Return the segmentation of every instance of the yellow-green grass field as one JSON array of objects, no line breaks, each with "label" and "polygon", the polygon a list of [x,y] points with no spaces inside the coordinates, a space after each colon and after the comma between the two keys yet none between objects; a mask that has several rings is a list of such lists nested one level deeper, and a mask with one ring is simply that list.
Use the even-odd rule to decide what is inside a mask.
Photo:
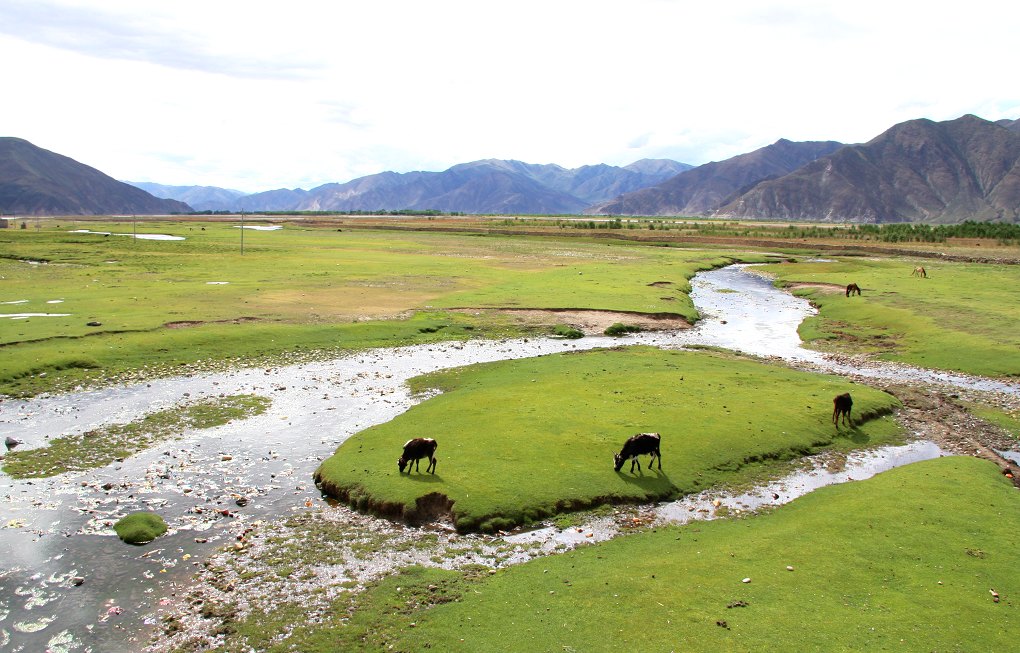
[{"label": "yellow-green grass field", "polygon": [[[898,403],[891,395],[832,376],[805,373],[720,353],[664,351],[644,346],[485,364],[428,375],[413,381],[417,389],[439,388],[443,391],[385,424],[370,428],[346,440],[315,474],[321,489],[357,507],[412,520],[428,516],[435,506],[450,502],[457,529],[491,531],[529,523],[561,512],[609,503],[640,502],[672,497],[755,477],[775,462],[793,459],[835,444],[844,448],[878,445],[895,439],[900,431],[889,414]],[[645,456],[643,472],[631,474],[629,464],[619,473],[613,471],[613,457],[628,437],[639,432],[661,433],[662,470],[648,470]],[[433,437],[438,443],[436,473],[399,473],[396,462],[405,442],[413,437]],[[833,396],[849,391],[854,398],[854,425],[837,430],[831,422]]]},{"label": "yellow-green grass field", "polygon": [[[1020,292],[1020,266],[848,257],[831,262],[807,262],[767,266],[763,269],[775,276],[780,284],[829,283],[840,287],[829,289],[809,287],[793,288],[794,293],[807,297],[819,308],[819,316],[806,320],[801,328],[801,337],[826,350],[871,353],[882,359],[904,362],[928,368],[943,369],[997,377],[1020,375]],[[862,288],[861,296],[846,297],[842,287],[853,282]],[[926,267],[927,278],[911,275],[917,264]]]},{"label": "yellow-green grass field", "polygon": [[[182,241],[151,241],[116,235],[69,233],[82,225],[57,220],[40,229],[0,231],[0,314],[67,313],[67,317],[0,318],[0,393],[28,394],[141,369],[151,376],[177,364],[291,355],[312,350],[333,350],[523,333],[522,327],[509,317],[475,308],[570,308],[674,314],[693,321],[698,317],[687,294],[689,280],[697,271],[725,264],[735,259],[717,252],[579,240],[409,232],[355,231],[287,225],[278,231],[245,231],[245,253],[240,252],[240,230],[228,223],[144,222],[137,232],[184,236]],[[131,223],[87,222],[88,230],[131,234]]]}]

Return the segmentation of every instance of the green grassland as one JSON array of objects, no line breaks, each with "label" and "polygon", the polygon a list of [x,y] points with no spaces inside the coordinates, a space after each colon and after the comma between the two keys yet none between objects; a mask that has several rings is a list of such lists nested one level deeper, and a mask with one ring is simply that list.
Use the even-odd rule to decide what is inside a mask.
[{"label": "green grassland", "polygon": [[[413,573],[384,582],[366,601],[375,608],[356,613],[355,629],[382,609],[393,615],[371,640],[401,650],[475,651],[496,649],[508,651],[767,651],[987,651],[1012,649],[1018,606],[1015,595],[1020,587],[1020,552],[1011,544],[1020,522],[1020,496],[991,463],[965,458],[946,458],[893,470],[867,481],[821,489],[767,515],[671,528],[661,528],[512,568],[464,588],[459,598],[428,607],[428,592],[416,582]],[[996,603],[990,589],[1002,597]]]},{"label": "green grassland", "polygon": [[[245,231],[245,251],[240,254],[240,230],[227,223],[145,222],[137,232],[184,236],[183,241],[154,241],[71,231],[80,225],[59,221],[42,229],[0,231],[3,313],[68,313],[67,317],[0,318],[0,393],[25,394],[60,388],[83,379],[94,380],[143,369],[147,375],[171,373],[174,365],[277,356],[290,357],[304,352],[523,334],[522,327],[507,316],[478,309],[512,307],[594,309],[676,314],[692,321],[697,317],[687,292],[692,274],[735,260],[718,252],[579,240],[409,232],[344,231],[288,225],[279,231]],[[89,230],[131,234],[131,224],[87,222]],[[751,260],[768,260],[764,256],[746,255]]]},{"label": "green grassland", "polygon": [[[846,448],[889,442],[899,431],[887,413],[898,403],[891,395],[834,377],[803,373],[721,353],[665,351],[642,346],[492,363],[436,373],[413,381],[417,390],[435,388],[443,391],[389,422],[354,435],[316,473],[321,489],[357,507],[414,520],[441,496],[451,502],[456,525],[461,530],[493,530],[531,522],[564,511],[617,502],[639,502],[676,496],[742,480],[774,462],[792,459],[839,442]],[[662,434],[662,469],[614,473],[611,459],[630,435],[648,430]],[[413,437],[434,437],[439,443],[436,474],[399,474],[396,463],[403,443]],[[838,432],[831,422],[832,396],[848,391],[853,392],[855,425]]]},{"label": "green grassland", "polygon": [[929,278],[911,276],[915,262],[901,260],[854,258],[847,257],[834,262],[809,262],[765,266],[765,270],[775,275],[780,284],[800,282],[846,284],[857,283],[863,290],[861,297],[847,298],[844,293],[811,288],[794,289],[795,293],[809,298],[819,309],[819,316],[806,320],[801,328],[801,337],[821,348],[849,352],[866,352],[887,360],[900,361],[928,368],[953,370],[988,376],[1020,376],[1020,332],[1014,327],[1020,320],[1020,268],[1015,265],[980,264],[924,261]]},{"label": "green grassland", "polygon": [[1020,496],[992,463],[964,457],[949,457],[901,467],[868,480],[824,488],[770,512],[741,518],[653,528],[491,573],[471,566],[458,572],[414,566],[386,578],[353,599],[340,598],[311,625],[304,605],[283,600],[269,613],[260,612],[225,625],[226,641],[210,650],[323,653],[334,651],[705,651],[982,651],[1013,650],[1020,583],[1020,552],[1013,544],[1020,521]]}]

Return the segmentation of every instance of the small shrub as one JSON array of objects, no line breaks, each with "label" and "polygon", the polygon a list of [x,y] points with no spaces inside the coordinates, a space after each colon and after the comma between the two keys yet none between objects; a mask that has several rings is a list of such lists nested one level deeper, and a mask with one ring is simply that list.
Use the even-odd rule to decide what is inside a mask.
[{"label": "small shrub", "polygon": [[578,339],[584,336],[583,332],[575,328],[565,324],[555,325],[553,330],[553,334],[567,339]]},{"label": "small shrub", "polygon": [[628,333],[641,332],[641,327],[634,325],[627,325],[617,322],[605,329],[605,335],[614,336],[620,336],[625,335]]},{"label": "small shrub", "polygon": [[125,542],[131,544],[142,544],[147,543],[166,533],[168,529],[167,524],[159,515],[149,512],[136,512],[122,518],[114,525],[114,529],[119,537]]}]

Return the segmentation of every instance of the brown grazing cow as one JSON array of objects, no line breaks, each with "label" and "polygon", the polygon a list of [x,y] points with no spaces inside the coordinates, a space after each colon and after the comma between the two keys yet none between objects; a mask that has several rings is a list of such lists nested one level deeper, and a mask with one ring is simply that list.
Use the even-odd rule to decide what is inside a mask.
[{"label": "brown grazing cow", "polygon": [[855,293],[859,296],[861,295],[861,289],[856,283],[852,283],[846,286],[846,296],[849,297]]},{"label": "brown grazing cow", "polygon": [[918,276],[922,278],[926,278],[927,276],[925,268],[922,266],[918,266],[913,269],[912,276]]},{"label": "brown grazing cow", "polygon": [[[402,454],[398,459],[398,464],[399,472],[402,474],[409,463],[413,463],[415,471],[419,471],[418,465],[421,458],[428,458],[430,463],[426,471],[434,474],[437,461],[434,455],[437,448],[437,443],[434,439],[428,438],[415,438],[405,443]],[[408,466],[408,474],[411,470]]]},{"label": "brown grazing cow", "polygon": [[650,470],[653,461],[658,459],[658,469],[661,470],[660,435],[656,433],[640,433],[633,436],[626,441],[620,453],[614,455],[614,468],[618,473],[626,461],[630,459],[632,474],[636,463],[639,472],[641,470],[638,456],[647,454],[651,456],[648,465]]},{"label": "brown grazing cow", "polygon": [[837,426],[838,430],[840,415],[843,419],[843,423],[852,425],[852,421],[850,418],[850,414],[853,402],[850,393],[846,393],[836,396],[833,400],[834,408],[832,418],[833,423]]}]

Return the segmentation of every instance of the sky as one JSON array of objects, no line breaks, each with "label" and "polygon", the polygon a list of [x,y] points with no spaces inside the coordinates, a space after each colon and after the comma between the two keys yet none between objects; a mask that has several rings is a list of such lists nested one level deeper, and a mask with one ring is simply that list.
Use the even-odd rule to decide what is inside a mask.
[{"label": "sky", "polygon": [[594,164],[626,165],[643,158],[669,158],[696,166],[751,151],[779,140],[866,142],[899,122],[919,118],[950,120],[969,113],[991,120],[1020,118],[1020,86],[1015,81],[1020,4],[983,0],[954,3],[901,1],[641,0],[340,0],[329,2],[299,0],[0,0],[0,135],[22,138],[123,180],[225,187],[250,193],[279,188],[308,188],[386,171],[444,170],[455,164],[490,158],[575,167]]}]

